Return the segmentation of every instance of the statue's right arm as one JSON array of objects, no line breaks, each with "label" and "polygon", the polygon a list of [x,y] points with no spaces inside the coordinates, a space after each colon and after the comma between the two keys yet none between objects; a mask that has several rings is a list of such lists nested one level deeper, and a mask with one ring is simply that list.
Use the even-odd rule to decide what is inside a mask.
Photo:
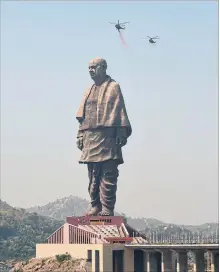
[{"label": "statue's right arm", "polygon": [[77,137],[78,138],[84,137],[83,136],[83,131],[82,130],[78,130]]}]

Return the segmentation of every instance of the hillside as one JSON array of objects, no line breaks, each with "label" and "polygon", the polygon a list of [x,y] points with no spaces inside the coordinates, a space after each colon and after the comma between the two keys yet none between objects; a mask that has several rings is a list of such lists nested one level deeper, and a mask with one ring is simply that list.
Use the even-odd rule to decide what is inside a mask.
[{"label": "hillside", "polygon": [[45,242],[46,238],[62,224],[62,222],[51,218],[39,215],[35,213],[30,213],[22,209],[17,209],[12,207],[5,202],[0,200],[0,240],[0,260],[11,259],[11,258],[18,259],[24,259],[29,258],[35,256],[35,244],[38,243]]}]

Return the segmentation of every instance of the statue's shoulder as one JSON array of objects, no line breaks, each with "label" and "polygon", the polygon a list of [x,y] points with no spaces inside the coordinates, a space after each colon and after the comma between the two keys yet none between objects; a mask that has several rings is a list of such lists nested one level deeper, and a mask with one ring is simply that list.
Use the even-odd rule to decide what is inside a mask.
[{"label": "statue's shoulder", "polygon": [[118,91],[120,91],[120,84],[116,81],[113,79],[111,79],[109,83],[109,87],[113,90]]},{"label": "statue's shoulder", "polygon": [[87,96],[90,92],[90,91],[94,85],[93,83],[91,86],[86,88],[84,92],[84,96]]},{"label": "statue's shoulder", "polygon": [[90,85],[90,86],[86,88],[86,92],[88,92],[93,88],[94,84]]}]

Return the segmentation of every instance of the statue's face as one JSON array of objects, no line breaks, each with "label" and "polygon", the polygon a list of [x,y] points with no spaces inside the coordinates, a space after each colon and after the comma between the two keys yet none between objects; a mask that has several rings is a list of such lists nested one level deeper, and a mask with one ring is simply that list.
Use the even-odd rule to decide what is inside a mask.
[{"label": "statue's face", "polygon": [[101,78],[105,75],[106,71],[105,67],[100,63],[99,62],[95,63],[97,62],[90,62],[89,65],[89,71],[90,75],[93,80]]}]

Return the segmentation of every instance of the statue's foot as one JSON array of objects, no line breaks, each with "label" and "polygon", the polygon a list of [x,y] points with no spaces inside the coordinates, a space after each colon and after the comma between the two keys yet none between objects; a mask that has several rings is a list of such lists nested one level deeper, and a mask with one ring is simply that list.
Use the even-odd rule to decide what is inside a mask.
[{"label": "statue's foot", "polygon": [[101,210],[101,206],[94,206],[96,207],[92,207],[88,213],[87,212],[86,216],[97,216]]},{"label": "statue's foot", "polygon": [[99,212],[98,215],[101,216],[114,216],[114,212],[113,211],[109,211],[103,210]]}]

